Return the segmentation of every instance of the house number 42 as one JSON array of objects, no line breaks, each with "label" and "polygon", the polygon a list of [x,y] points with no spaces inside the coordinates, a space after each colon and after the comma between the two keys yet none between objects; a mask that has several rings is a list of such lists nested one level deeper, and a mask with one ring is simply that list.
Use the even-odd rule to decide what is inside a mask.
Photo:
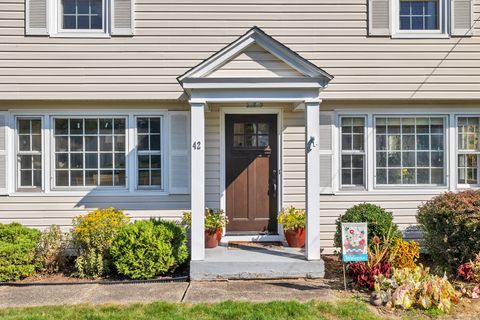
[{"label": "house number 42", "polygon": [[200,150],[201,148],[201,143],[200,141],[197,141],[193,142],[192,148],[195,150]]}]

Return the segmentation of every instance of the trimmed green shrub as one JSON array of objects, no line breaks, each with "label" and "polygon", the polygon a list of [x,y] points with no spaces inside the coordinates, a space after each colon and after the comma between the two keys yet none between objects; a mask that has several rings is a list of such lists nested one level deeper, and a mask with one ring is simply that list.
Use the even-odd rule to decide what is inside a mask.
[{"label": "trimmed green shrub", "polygon": [[156,220],[142,220],[125,226],[121,229],[113,243],[110,251],[114,266],[119,274],[132,279],[149,279],[154,278],[175,270],[178,266],[185,262],[188,256],[188,250],[186,244],[186,234],[184,229],[180,226],[172,222]]},{"label": "trimmed green shrub", "polygon": [[423,232],[424,244],[436,264],[445,271],[454,272],[459,265],[474,259],[476,254],[480,251],[480,190],[467,190],[459,193],[448,192],[435,197],[420,206],[418,211],[417,220]]},{"label": "trimmed green shrub", "polygon": [[391,227],[391,233],[390,237],[394,239],[403,237],[397,226],[393,221],[393,217],[392,213],[387,211],[379,206],[368,203],[363,203],[354,206],[346,211],[344,215],[340,216],[336,221],[336,232],[334,238],[334,245],[337,247],[341,247],[341,223],[351,222],[353,223],[368,222],[368,235],[369,247],[373,244],[372,240],[375,235],[379,237],[383,240],[387,235]]},{"label": "trimmed green shrub", "polygon": [[122,227],[129,223],[129,219],[121,210],[117,210],[113,208],[106,209],[100,209],[89,212],[87,215],[75,217],[73,223],[73,227],[72,234],[73,242],[78,251],[78,256],[75,261],[76,276],[84,278],[97,278],[109,274],[111,263],[109,253],[110,247],[117,234]]},{"label": "trimmed green shrub", "polygon": [[0,224],[0,281],[12,281],[24,278],[34,274],[35,270],[35,265],[34,260],[36,247],[41,235],[41,232],[35,229],[27,228],[17,223],[12,223],[10,224]]}]

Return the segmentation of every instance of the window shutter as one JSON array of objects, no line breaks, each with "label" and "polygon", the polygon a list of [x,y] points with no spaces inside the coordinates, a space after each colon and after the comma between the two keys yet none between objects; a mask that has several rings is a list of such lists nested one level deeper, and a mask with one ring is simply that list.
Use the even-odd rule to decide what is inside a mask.
[{"label": "window shutter", "polygon": [[8,161],[7,152],[7,143],[8,145],[7,135],[8,129],[7,125],[8,113],[6,112],[0,112],[0,195],[8,195],[7,172],[7,165]]},{"label": "window shutter", "polygon": [[26,0],[25,7],[26,12],[25,15],[25,31],[26,35],[48,35],[48,0]]},{"label": "window shutter", "polygon": [[319,138],[320,160],[320,189],[321,194],[331,194],[333,191],[333,172],[332,174],[333,167],[332,163],[333,159],[332,140],[332,136],[334,120],[334,113],[330,112],[320,111],[320,134]]},{"label": "window shutter", "polygon": [[473,0],[452,0],[452,9],[451,20],[452,18],[451,27],[451,32],[453,36],[471,36],[473,33],[474,25],[473,18]]},{"label": "window shutter", "polygon": [[169,151],[169,192],[172,194],[190,194],[190,176],[189,149],[190,132],[189,113],[182,111],[173,111],[169,113]]},{"label": "window shutter", "polygon": [[134,22],[133,18],[134,14],[134,0],[112,0],[111,4],[112,8],[111,21],[112,26],[111,29],[111,34],[115,36],[129,36],[133,35],[134,31]]},{"label": "window shutter", "polygon": [[368,5],[368,34],[371,36],[391,36],[390,27],[390,0],[369,0]]}]

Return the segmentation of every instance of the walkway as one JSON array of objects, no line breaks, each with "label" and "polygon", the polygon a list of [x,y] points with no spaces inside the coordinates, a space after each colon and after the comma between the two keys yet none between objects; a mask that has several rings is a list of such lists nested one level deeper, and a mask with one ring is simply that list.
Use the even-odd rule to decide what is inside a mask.
[{"label": "walkway", "polygon": [[0,286],[0,308],[73,304],[112,304],[145,303],[160,301],[192,303],[207,302],[217,302],[229,300],[257,301],[288,300],[295,300],[306,301],[314,299],[321,300],[331,300],[335,299],[325,280],[318,280],[298,279],[300,280],[224,281],[161,283],[127,284],[108,284],[53,285],[43,286],[15,287]]}]

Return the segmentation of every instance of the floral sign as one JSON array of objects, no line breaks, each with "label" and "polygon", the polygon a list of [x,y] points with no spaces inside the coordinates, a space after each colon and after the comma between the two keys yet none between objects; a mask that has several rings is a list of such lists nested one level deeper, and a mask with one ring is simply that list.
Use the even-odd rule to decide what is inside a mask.
[{"label": "floral sign", "polygon": [[368,261],[368,256],[367,249],[368,251],[367,236],[367,223],[342,223],[342,258],[343,262]]}]

